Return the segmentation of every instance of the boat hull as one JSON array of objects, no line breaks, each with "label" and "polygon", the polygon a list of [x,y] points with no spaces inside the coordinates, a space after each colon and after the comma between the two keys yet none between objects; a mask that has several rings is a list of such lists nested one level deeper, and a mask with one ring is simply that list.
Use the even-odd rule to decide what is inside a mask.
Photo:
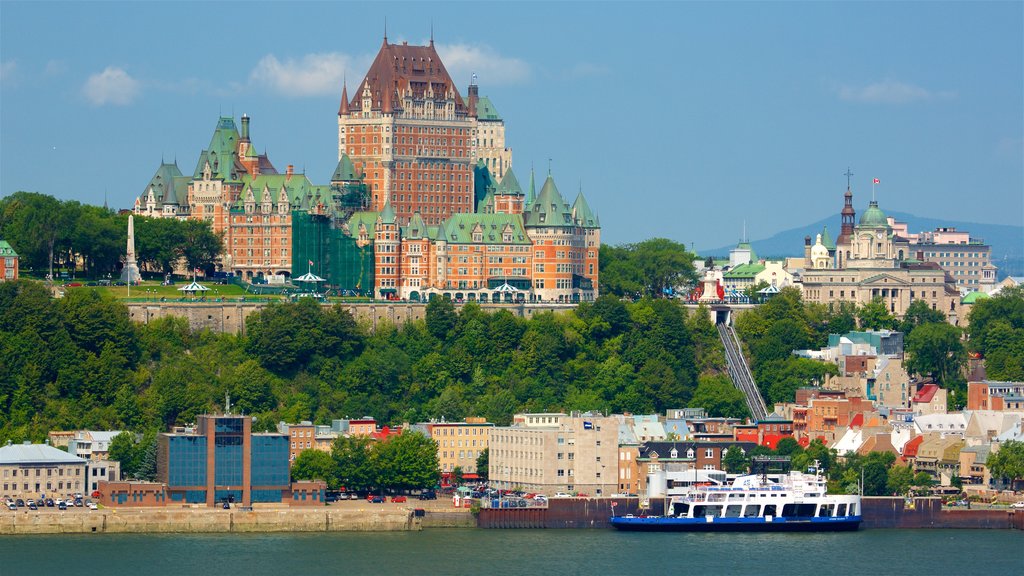
[{"label": "boat hull", "polygon": [[627,531],[691,531],[714,532],[812,532],[857,531],[862,520],[860,516],[847,516],[845,517],[810,518],[774,518],[770,521],[763,518],[711,518],[710,522],[707,518],[645,517],[611,517],[610,524],[617,529]]}]

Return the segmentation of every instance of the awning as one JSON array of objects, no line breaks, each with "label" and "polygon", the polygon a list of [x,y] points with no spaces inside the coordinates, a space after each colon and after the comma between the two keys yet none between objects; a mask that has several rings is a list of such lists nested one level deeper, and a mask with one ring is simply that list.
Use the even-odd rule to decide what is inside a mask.
[{"label": "awning", "polygon": [[394,294],[398,291],[397,290],[393,288],[383,288],[379,290],[381,294]]},{"label": "awning", "polygon": [[310,272],[306,272],[308,273],[296,278],[293,278],[293,282],[325,282],[325,279],[315,275]]},{"label": "awning", "polygon": [[206,291],[210,290],[208,288],[194,281],[189,284],[178,289],[178,291],[189,292]]}]

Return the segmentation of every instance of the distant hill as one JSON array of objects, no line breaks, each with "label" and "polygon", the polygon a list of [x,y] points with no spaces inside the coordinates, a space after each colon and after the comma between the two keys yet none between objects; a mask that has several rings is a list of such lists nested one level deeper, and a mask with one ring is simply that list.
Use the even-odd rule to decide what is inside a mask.
[{"label": "distant hill", "polygon": [[[992,246],[992,262],[999,267],[998,276],[1001,279],[1007,276],[1024,276],[1024,226],[986,224],[922,217],[900,212],[888,213],[898,221],[908,223],[908,229],[912,232],[929,231],[941,226],[952,227],[970,232],[973,237],[979,237]],[[837,238],[840,228],[840,219],[837,215],[800,227],[782,231],[766,239],[751,241],[751,245],[759,257],[766,258],[802,255],[805,235],[815,236],[827,224],[833,239]],[[697,249],[700,256],[726,256],[735,244],[721,247],[708,249]]]}]

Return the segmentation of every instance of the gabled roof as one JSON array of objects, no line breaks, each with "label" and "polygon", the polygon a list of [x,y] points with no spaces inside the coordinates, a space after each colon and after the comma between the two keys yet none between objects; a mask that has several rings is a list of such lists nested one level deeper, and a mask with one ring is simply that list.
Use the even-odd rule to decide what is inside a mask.
[{"label": "gabled roof", "polygon": [[[407,95],[415,99],[429,99],[441,100],[450,95],[454,100],[457,114],[466,114],[467,108],[452,79],[441,60],[432,42],[427,46],[411,46],[407,44],[388,44],[386,37],[375,59],[362,81],[352,94],[347,108],[354,111],[363,111],[362,99],[365,89],[369,88],[371,96],[371,109],[388,113],[402,110],[403,100]],[[346,110],[343,103],[339,114]]]},{"label": "gabled roof", "polygon": [[558,190],[551,175],[548,175],[537,198],[531,205],[529,210],[524,213],[525,226],[530,227],[570,227],[575,226],[571,210]]},{"label": "gabled roof", "polygon": [[45,444],[14,444],[0,447],[0,465],[14,464],[85,464],[86,460]]},{"label": "gabled roof", "polygon": [[912,458],[916,457],[920,446],[925,440],[925,435],[918,435],[913,438],[904,444],[902,453],[904,458]]},{"label": "gabled roof", "polygon": [[402,237],[410,239],[421,239],[428,236],[428,231],[420,214],[417,210],[410,219],[408,226],[402,228]]},{"label": "gabled roof", "polygon": [[238,162],[236,145],[240,137],[233,117],[220,117],[208,148],[202,151],[193,174],[193,178],[200,179],[208,162],[214,178],[229,181],[237,181],[245,171],[243,166]]},{"label": "gabled roof", "polygon": [[985,292],[977,291],[973,291],[964,296],[961,300],[961,304],[975,304],[977,301],[989,298],[991,296]]},{"label": "gabled roof", "polygon": [[352,237],[358,237],[360,225],[364,227],[368,236],[368,239],[372,241],[374,237],[374,231],[376,222],[379,216],[377,212],[367,211],[359,211],[352,214],[347,221],[348,235]]},{"label": "gabled roof", "polygon": [[0,240],[0,257],[17,257],[18,255],[14,250],[9,243],[4,240]]},{"label": "gabled roof", "polygon": [[926,384],[916,393],[912,400],[915,403],[930,403],[934,397],[935,393],[939,390],[939,386],[935,384]]}]

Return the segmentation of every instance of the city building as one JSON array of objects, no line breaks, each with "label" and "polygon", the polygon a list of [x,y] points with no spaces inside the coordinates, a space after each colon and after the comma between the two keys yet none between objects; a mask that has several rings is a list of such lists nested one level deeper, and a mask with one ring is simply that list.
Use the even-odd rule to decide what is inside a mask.
[{"label": "city building", "polygon": [[842,214],[842,230],[833,250],[827,244],[827,230],[818,235],[814,246],[805,241],[805,263],[801,276],[804,300],[828,305],[846,302],[863,305],[879,297],[891,314],[901,317],[914,300],[924,300],[932,309],[942,311],[950,323],[957,324],[961,319],[958,308],[960,293],[955,280],[937,263],[917,259],[915,250],[907,239],[898,235],[876,201],[872,200],[857,224],[853,224],[855,212],[852,206],[852,194],[848,187]]},{"label": "city building", "polygon": [[45,495],[62,495],[80,493],[86,491],[86,460],[45,444],[32,444],[26,441],[22,444],[8,444],[0,448],[0,476],[4,494],[12,498],[41,498]]},{"label": "city building", "polygon": [[289,444],[289,466],[305,450],[315,450],[328,453],[332,451],[334,441],[339,437],[339,432],[333,430],[331,426],[313,424],[309,421],[303,421],[297,424],[288,424],[281,421],[276,428],[279,433],[288,436]]},{"label": "city building", "polygon": [[0,282],[11,281],[16,281],[19,277],[19,257],[10,244],[0,238]]},{"label": "city building", "polygon": [[984,381],[968,382],[968,389],[967,410],[993,410],[997,411],[1010,410],[1024,410],[1024,382],[1013,382],[991,381]]},{"label": "city building", "polygon": [[122,431],[98,431],[82,430],[74,432],[74,437],[67,442],[68,453],[89,460],[99,461],[108,459],[108,454],[110,445],[116,437],[122,433]]},{"label": "city building", "polygon": [[691,470],[722,470],[722,458],[729,450],[738,449],[745,454],[757,446],[754,442],[729,441],[663,442],[649,442],[641,446],[636,460],[640,478],[637,493],[646,494],[649,479],[662,473],[676,473]]},{"label": "city building", "polygon": [[417,211],[426,225],[437,225],[455,214],[472,212],[483,191],[474,192],[474,167],[479,160],[500,178],[511,165],[511,150],[505,147],[505,124],[488,98],[481,98],[474,78],[469,87],[468,100],[463,98],[436,50],[432,39],[427,46],[388,43],[386,35],[376,57],[350,98],[347,87],[343,85],[338,117],[338,158],[347,153],[369,186],[371,210],[380,212],[390,200],[399,226],[408,225]]},{"label": "city building", "polygon": [[488,447],[491,434],[494,429],[494,424],[486,422],[486,419],[469,417],[463,422],[430,422],[417,424],[411,427],[413,431],[418,431],[437,442],[438,461],[443,483],[447,484],[454,470],[458,467],[462,472],[463,479],[471,481],[480,478],[476,463],[478,457]]},{"label": "city building", "polygon": [[888,221],[895,234],[908,240],[917,260],[937,263],[953,277],[962,292],[989,292],[996,286],[997,276],[997,267],[991,262],[991,246],[984,243],[983,239],[972,237],[968,231],[959,231],[954,227],[939,227],[932,231],[917,233],[909,233],[907,224],[888,217]]},{"label": "city building", "polygon": [[600,496],[616,493],[618,484],[618,436],[619,422],[616,417],[597,414],[530,413],[514,415],[512,426],[495,428],[491,431],[489,457],[489,480],[492,485],[506,489],[517,487],[550,496],[557,492],[578,493]]},{"label": "city building", "polygon": [[228,499],[247,507],[256,503],[280,503],[289,497],[289,439],[285,434],[251,433],[252,417],[232,415],[200,415],[194,432],[164,433],[158,437],[157,477],[159,482],[166,484],[170,503],[204,503],[209,507]]}]

